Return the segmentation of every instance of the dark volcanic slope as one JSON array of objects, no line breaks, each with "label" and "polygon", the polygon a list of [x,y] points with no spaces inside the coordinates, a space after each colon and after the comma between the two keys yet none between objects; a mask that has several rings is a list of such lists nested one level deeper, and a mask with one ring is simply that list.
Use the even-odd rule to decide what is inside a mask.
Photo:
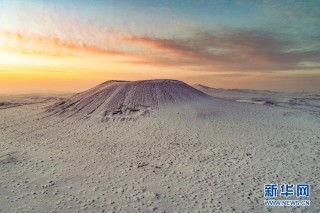
[{"label": "dark volcanic slope", "polygon": [[158,108],[160,106],[175,103],[179,103],[189,101],[194,101],[203,98],[209,98],[209,96],[183,82],[175,80],[146,80],[142,81],[107,81],[93,88],[73,96],[67,100],[56,104],[47,110],[51,112],[69,116],[76,114],[95,116],[101,116],[106,117],[124,115],[143,114],[148,113],[150,109]]}]

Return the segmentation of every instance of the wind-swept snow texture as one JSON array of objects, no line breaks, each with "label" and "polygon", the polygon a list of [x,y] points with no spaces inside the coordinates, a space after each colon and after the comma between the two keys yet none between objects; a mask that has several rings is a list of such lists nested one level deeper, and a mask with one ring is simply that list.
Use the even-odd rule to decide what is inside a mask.
[{"label": "wind-swept snow texture", "polygon": [[[319,162],[320,138],[320,113],[294,108],[295,105],[280,106],[245,103],[221,99],[195,101],[184,104],[174,104],[160,107],[152,112],[151,116],[142,116],[137,119],[112,119],[102,123],[99,119],[74,116],[67,118],[63,116],[50,116],[42,111],[59,98],[46,98],[39,103],[34,103],[34,98],[2,98],[1,103],[24,103],[24,105],[0,109],[0,213],[10,213],[77,212],[81,213],[94,212],[138,213],[209,212],[227,213],[276,212],[289,213],[320,212],[319,194],[320,190],[320,166]],[[266,183],[289,184],[306,183],[311,185],[310,197],[301,199],[310,201],[310,206],[270,207],[264,206],[264,187]],[[255,94],[247,92],[243,99],[252,100],[250,95],[256,98]],[[227,92],[221,91],[215,93],[217,97],[224,97]],[[287,198],[278,195],[277,199],[298,199],[295,195]],[[271,102],[280,95],[269,95]],[[94,98],[89,104],[96,103]],[[123,84],[114,82],[115,86]],[[31,104],[25,104],[28,99]]]},{"label": "wind-swept snow texture", "polygon": [[107,81],[93,88],[73,96],[66,100],[49,107],[48,111],[56,114],[69,116],[80,115],[106,118],[115,117],[134,117],[149,114],[151,109],[155,109],[161,106],[171,104],[187,102],[210,98],[209,96],[183,82],[175,80],[154,80],[132,81]]}]

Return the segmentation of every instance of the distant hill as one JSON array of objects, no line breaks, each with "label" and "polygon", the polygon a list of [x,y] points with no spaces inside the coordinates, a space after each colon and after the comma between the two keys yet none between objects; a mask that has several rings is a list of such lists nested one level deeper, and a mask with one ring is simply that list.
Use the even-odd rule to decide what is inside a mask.
[{"label": "distant hill", "polygon": [[149,113],[151,109],[159,108],[159,107],[170,104],[176,104],[211,97],[181,81],[173,80],[154,80],[132,81],[122,81],[110,80],[112,81],[107,81],[93,88],[73,96],[66,100],[57,103],[49,107],[47,111],[56,114],[68,116],[79,115],[105,117],[144,115]]}]

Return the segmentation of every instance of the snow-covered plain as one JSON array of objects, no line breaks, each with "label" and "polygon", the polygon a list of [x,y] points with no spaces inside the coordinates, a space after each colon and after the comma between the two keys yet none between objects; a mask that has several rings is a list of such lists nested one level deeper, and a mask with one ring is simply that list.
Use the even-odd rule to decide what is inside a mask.
[{"label": "snow-covered plain", "polygon": [[[188,212],[319,212],[319,177],[320,173],[319,160],[320,124],[319,107],[308,110],[274,104],[250,104],[209,97],[178,82],[177,92],[171,94],[172,100],[159,105],[160,96],[153,102],[144,102],[144,92],[136,92],[142,95],[140,99],[127,96],[134,93],[133,87],[127,86],[123,98],[115,98],[119,102],[111,101],[104,94],[95,100],[90,99],[84,107],[99,110],[89,114],[90,110],[78,111],[75,104],[68,107],[66,104],[83,95],[88,98],[88,91],[62,101],[59,97],[45,98],[37,103],[30,104],[26,102],[13,107],[3,107],[0,111],[0,212]],[[264,207],[263,186],[267,183],[311,183],[311,207]],[[149,113],[131,114],[122,108],[118,111],[120,105],[141,106],[147,107]],[[160,94],[173,86],[170,81],[166,87],[158,89]],[[2,98],[1,103],[10,103],[11,99]],[[180,100],[175,94],[186,94],[190,92],[194,95],[182,95]],[[95,108],[97,100],[107,100]],[[122,103],[131,103],[132,100],[140,100],[133,105]],[[104,112],[112,110],[118,110],[116,114]],[[76,102],[82,104],[84,99],[80,98]],[[113,117],[127,119],[101,119]],[[112,105],[102,105],[109,101]],[[154,90],[153,85],[147,91]],[[272,101],[272,94],[268,98]],[[154,85],[159,86],[159,82]]]},{"label": "snow-covered plain", "polygon": [[318,114],[320,110],[320,94],[318,93],[303,92],[289,93],[268,91],[264,91],[243,89],[228,89],[212,88],[199,84],[194,85],[194,89],[195,88],[207,94],[212,96],[229,100],[234,100],[240,102],[244,102],[251,103],[272,105],[279,106],[287,108],[291,108],[298,109],[305,111],[313,112],[316,114]]}]

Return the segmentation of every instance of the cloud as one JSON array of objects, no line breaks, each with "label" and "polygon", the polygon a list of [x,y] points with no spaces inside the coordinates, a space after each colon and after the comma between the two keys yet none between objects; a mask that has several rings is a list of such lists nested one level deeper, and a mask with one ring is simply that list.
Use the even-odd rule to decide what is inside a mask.
[{"label": "cloud", "polygon": [[120,62],[136,65],[145,65],[163,67],[182,67],[195,70],[220,72],[231,71],[270,71],[313,69],[319,69],[320,53],[319,45],[312,49],[304,49],[300,47],[293,41],[279,34],[269,32],[257,29],[234,29],[220,28],[213,31],[200,31],[196,32],[191,36],[184,38],[163,38],[147,36],[138,36],[134,34],[127,35],[123,33],[115,31],[95,30],[88,34],[93,35],[101,39],[94,39],[90,40],[86,39],[81,40],[71,37],[59,37],[59,36],[30,32],[0,31],[0,36],[8,41],[5,45],[13,50],[28,54],[36,54],[62,57],[68,55],[95,54],[99,55],[121,57]]},{"label": "cloud", "polygon": [[[218,68],[223,71],[229,69],[262,71],[283,70],[310,69],[320,68],[318,65],[310,65],[310,63],[320,61],[320,49],[302,50],[296,47],[296,43],[288,38],[283,38],[277,34],[255,29],[250,30],[240,29],[221,29],[213,31],[201,31],[188,38],[182,39],[174,39],[150,37],[140,37],[132,35],[122,39],[121,41],[135,43],[151,49],[152,50],[162,52],[161,57],[157,57],[153,59],[152,63],[165,66],[182,65],[190,65],[201,66],[206,69],[210,69]],[[145,60],[140,63],[147,63]]]},{"label": "cloud", "polygon": [[136,53],[113,48],[108,48],[107,45],[101,44],[100,46],[89,42],[80,41],[63,39],[56,36],[48,35],[42,35],[34,33],[26,33],[11,31],[0,31],[0,39],[4,40],[3,45],[0,41],[0,46],[7,50],[25,54],[34,55],[41,55],[57,57],[74,56],[88,54],[121,57],[125,57],[130,60],[137,58],[142,59],[146,57]]},{"label": "cloud", "polygon": [[174,55],[180,56],[184,56],[193,55],[193,53],[194,49],[190,47],[185,44],[185,41],[181,40],[167,39],[163,38],[149,37],[140,37],[135,35],[131,35],[120,39],[120,41],[130,43],[134,43],[145,46],[149,47],[149,48],[158,50],[170,53]]},{"label": "cloud", "polygon": [[[318,34],[303,32],[299,32],[299,39],[295,38],[295,34],[286,35],[282,34],[288,27],[273,31],[257,28],[218,28],[211,30],[190,26],[186,27],[187,34],[179,33],[180,37],[171,34],[166,37],[162,35],[167,33],[158,33],[156,37],[151,33],[146,35],[135,30],[133,31],[127,30],[101,19],[98,14],[93,14],[94,11],[81,4],[76,7],[70,5],[50,4],[29,4],[22,1],[18,4],[3,4],[3,14],[0,18],[0,48],[27,54],[34,54],[59,57],[87,54],[118,57],[120,63],[127,63],[137,65],[146,65],[158,67],[182,67],[189,70],[213,72],[240,71],[257,71],[266,72],[286,70],[319,69],[320,53],[319,39],[320,31]],[[315,3],[308,3],[291,0],[287,1],[295,4],[286,4],[271,0],[272,1],[264,1],[259,5],[261,13],[273,14],[277,19],[283,15],[288,19],[292,16],[299,19],[306,16],[308,20],[313,20],[320,16]],[[183,21],[174,17],[173,22]],[[271,13],[272,8],[276,8],[275,12]],[[190,23],[183,19],[184,23]],[[285,14],[280,13],[285,10]],[[303,37],[306,33],[308,37]]]}]

